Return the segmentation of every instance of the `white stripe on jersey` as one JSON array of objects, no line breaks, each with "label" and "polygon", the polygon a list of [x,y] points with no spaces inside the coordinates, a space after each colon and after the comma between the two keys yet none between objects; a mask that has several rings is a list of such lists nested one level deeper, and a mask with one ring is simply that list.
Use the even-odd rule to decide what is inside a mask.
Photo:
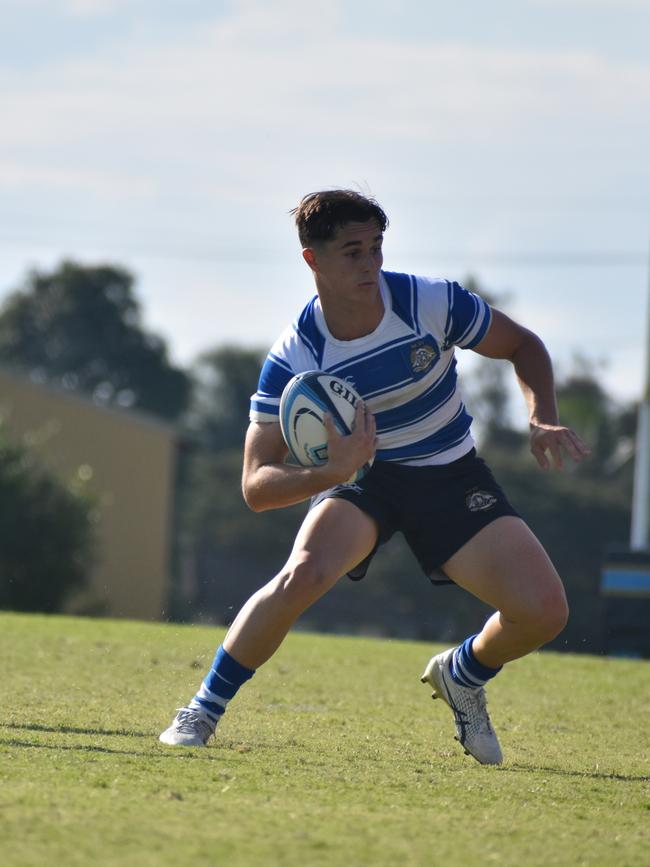
[{"label": "white stripe on jersey", "polygon": [[442,371],[438,364],[419,381],[413,382],[412,378],[394,384],[390,390],[384,388],[363,396],[373,414],[382,411],[407,403],[415,399],[429,388],[435,386],[448,372],[454,360],[454,351],[447,351],[441,355],[442,364],[445,364],[444,359],[448,360]]}]

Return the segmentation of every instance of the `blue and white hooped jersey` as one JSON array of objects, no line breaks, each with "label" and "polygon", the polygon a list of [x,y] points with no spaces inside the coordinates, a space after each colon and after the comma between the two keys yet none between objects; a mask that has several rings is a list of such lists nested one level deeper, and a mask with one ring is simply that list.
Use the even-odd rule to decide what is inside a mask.
[{"label": "blue and white hooped jersey", "polygon": [[475,445],[469,428],[472,420],[465,407],[458,388],[454,347],[473,348],[487,333],[491,317],[490,307],[481,298],[453,282],[381,271],[379,282],[385,313],[376,331],[357,339],[342,342],[330,335],[317,295],[308,303],[292,326],[286,329],[270,350],[262,369],[257,391],[251,398],[250,420],[257,422],[278,422],[280,398],[285,385],[296,374],[310,370],[322,370],[348,381],[354,386],[376,418],[378,443],[376,459],[415,465],[446,464],[465,455]]}]

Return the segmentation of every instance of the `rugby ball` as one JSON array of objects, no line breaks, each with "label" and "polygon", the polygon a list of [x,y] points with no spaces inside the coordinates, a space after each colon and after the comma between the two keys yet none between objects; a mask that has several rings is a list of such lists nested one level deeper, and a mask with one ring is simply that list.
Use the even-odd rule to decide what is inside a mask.
[{"label": "rugby ball", "polygon": [[[327,433],[323,419],[325,412],[330,414],[339,433],[347,436],[352,430],[357,404],[361,399],[355,389],[346,381],[321,371],[307,371],[292,378],[285,387],[280,401],[280,423],[283,436],[293,459],[302,466],[317,466],[327,463]],[[372,466],[374,458],[358,470],[345,484],[350,484],[362,478]]]}]

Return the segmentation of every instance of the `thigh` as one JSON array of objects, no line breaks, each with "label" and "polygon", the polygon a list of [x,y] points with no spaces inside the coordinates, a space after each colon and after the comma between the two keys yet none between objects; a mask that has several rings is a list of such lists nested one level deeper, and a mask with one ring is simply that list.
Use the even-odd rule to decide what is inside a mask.
[{"label": "thigh", "polygon": [[406,468],[407,474],[404,481],[403,514],[402,530],[409,545],[425,573],[434,584],[448,583],[432,576],[438,574],[442,565],[448,561],[487,526],[505,516],[520,517],[484,461],[471,452],[460,460],[442,467]]},{"label": "thigh", "polygon": [[498,518],[480,531],[442,565],[442,569],[454,582],[505,615],[515,616],[548,603],[565,599],[561,580],[544,549],[530,529],[520,518],[507,516]]},{"label": "thigh", "polygon": [[375,520],[359,508],[346,500],[328,497],[309,511],[297,535],[287,565],[290,569],[300,563],[308,562],[321,578],[329,579],[333,583],[367,557],[376,545],[378,537],[378,526]]}]

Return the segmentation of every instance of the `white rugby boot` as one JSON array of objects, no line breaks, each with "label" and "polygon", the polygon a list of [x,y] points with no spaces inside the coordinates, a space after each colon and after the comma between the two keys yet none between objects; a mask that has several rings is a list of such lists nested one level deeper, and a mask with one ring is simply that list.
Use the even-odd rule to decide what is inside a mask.
[{"label": "white rugby boot", "polygon": [[206,746],[210,737],[214,735],[216,724],[205,712],[194,708],[185,707],[179,709],[177,714],[170,726],[160,734],[159,741],[165,744],[173,746]]},{"label": "white rugby boot", "polygon": [[449,706],[454,714],[456,729],[456,738],[464,748],[466,754],[471,755],[482,764],[502,764],[502,754],[498,739],[492,727],[486,706],[486,699],[483,687],[473,689],[461,686],[452,679],[450,669],[454,648],[435,656],[429,661],[421,678],[421,682],[430,684],[434,689],[432,698],[442,698]]}]

